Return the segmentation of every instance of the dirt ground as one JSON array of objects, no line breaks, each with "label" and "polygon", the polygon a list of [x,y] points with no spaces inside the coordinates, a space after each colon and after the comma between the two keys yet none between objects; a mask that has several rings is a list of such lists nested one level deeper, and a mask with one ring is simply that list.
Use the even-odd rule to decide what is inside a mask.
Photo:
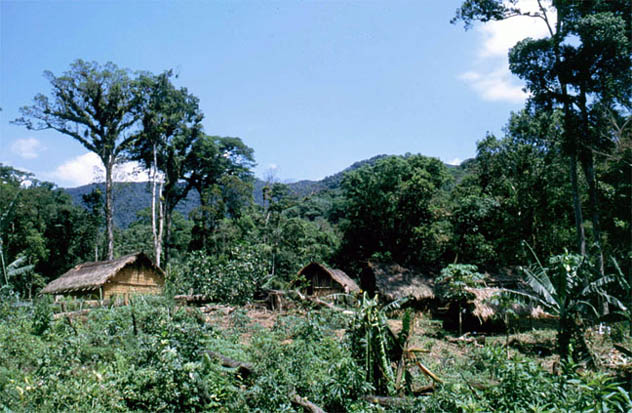
[{"label": "dirt ground", "polygon": [[[416,355],[422,363],[439,375],[445,371],[449,371],[451,366],[463,363],[474,349],[484,343],[504,346],[508,344],[508,356],[513,357],[519,353],[537,358],[543,367],[550,371],[556,370],[559,360],[555,353],[555,331],[551,329],[536,329],[510,334],[508,338],[504,333],[478,335],[478,339],[471,341],[458,341],[458,337],[442,329],[442,321],[433,319],[428,313],[418,313],[415,317],[414,333],[408,346],[420,350]],[[250,339],[253,330],[260,328],[272,329],[279,318],[290,315],[297,316],[305,316],[305,311],[295,308],[282,311],[273,311],[262,305],[248,305],[244,307],[234,307],[223,305],[207,305],[198,308],[205,314],[206,321],[210,324],[225,330],[238,328],[242,331],[240,341],[247,343]],[[613,347],[608,336],[594,329],[586,332],[587,337],[600,364],[605,368],[619,369],[622,364],[631,362]],[[392,319],[387,322],[390,329],[397,335],[402,329],[402,319]],[[345,335],[345,329],[337,329],[334,334],[340,339]]]}]

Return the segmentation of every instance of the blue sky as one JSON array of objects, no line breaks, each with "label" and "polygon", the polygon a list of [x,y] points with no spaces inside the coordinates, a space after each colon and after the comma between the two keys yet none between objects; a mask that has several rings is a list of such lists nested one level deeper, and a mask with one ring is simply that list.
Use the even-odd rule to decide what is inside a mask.
[{"label": "blue sky", "polygon": [[[337,172],[354,162],[379,154],[420,153],[454,163],[475,155],[476,142],[489,131],[499,134],[511,111],[519,110],[525,104],[520,82],[507,72],[507,49],[526,34],[537,36],[543,29],[530,19],[481,26],[467,32],[461,26],[449,24],[460,1],[147,1],[0,1],[0,132],[0,161],[62,186],[74,186],[99,180],[95,172],[96,158],[72,138],[52,131],[30,131],[10,123],[37,93],[49,93],[50,86],[42,74],[45,69],[61,75],[77,57],[102,63],[109,61],[133,70],[148,70],[156,73],[172,68],[180,75],[175,82],[200,98],[206,134],[240,137],[255,150],[257,177],[272,175],[281,180],[319,179]],[[120,177],[131,167],[122,168]]]}]

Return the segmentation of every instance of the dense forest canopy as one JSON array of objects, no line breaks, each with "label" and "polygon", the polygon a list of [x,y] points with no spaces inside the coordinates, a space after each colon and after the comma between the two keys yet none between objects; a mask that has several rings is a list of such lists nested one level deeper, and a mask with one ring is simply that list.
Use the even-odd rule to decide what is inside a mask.
[{"label": "dense forest canopy", "polygon": [[[266,262],[258,276],[274,275],[287,282],[291,281],[299,268],[312,260],[333,262],[355,274],[368,259],[389,260],[420,268],[433,275],[449,263],[471,263],[490,271],[529,263],[532,258],[524,243],[528,243],[540,258],[574,248],[576,237],[572,202],[573,192],[568,176],[568,159],[559,136],[563,133],[563,115],[561,111],[546,113],[529,108],[511,115],[503,137],[488,135],[479,141],[476,156],[457,167],[448,167],[437,160],[419,155],[381,156],[351,168],[338,176],[314,183],[305,191],[305,183],[287,184],[257,181],[261,194],[254,193],[250,176],[235,170],[218,179],[194,169],[190,174],[195,177],[208,176],[209,184],[197,184],[194,192],[187,191],[187,176],[179,181],[180,190],[190,194],[175,205],[189,205],[174,216],[171,248],[175,257],[184,260],[188,252],[199,250],[216,260],[230,260],[235,247],[254,249]],[[3,231],[3,252],[6,263],[23,256],[35,267],[33,278],[41,285],[80,261],[104,258],[104,227],[102,210],[89,208],[86,195],[103,196],[95,184],[79,192],[71,190],[76,202],[72,203],[65,191],[7,166],[3,166],[2,210],[7,229]],[[596,169],[599,180],[603,248],[607,258],[614,257],[625,270],[629,268],[631,177],[630,131],[623,129],[617,146],[608,154],[596,155]],[[151,220],[151,184],[120,183],[114,186],[115,199],[121,199],[117,214],[126,214],[129,224],[115,228],[115,252],[117,256],[140,249],[153,256]],[[60,219],[67,219],[65,240],[74,246],[66,248],[49,240],[48,235],[60,230]],[[589,204],[588,184],[580,178],[581,202]],[[219,149],[228,138],[214,137],[207,141]],[[47,208],[26,214],[36,201]],[[20,281],[20,291],[25,294],[32,288]],[[198,200],[204,195],[205,205]],[[253,202],[258,195],[262,202]]]}]

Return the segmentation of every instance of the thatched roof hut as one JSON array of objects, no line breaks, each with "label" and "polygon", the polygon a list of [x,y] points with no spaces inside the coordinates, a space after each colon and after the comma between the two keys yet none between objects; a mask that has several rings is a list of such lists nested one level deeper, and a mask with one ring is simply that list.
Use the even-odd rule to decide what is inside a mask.
[{"label": "thatched roof hut", "polygon": [[[500,315],[499,313],[503,310],[493,303],[495,296],[502,294],[503,289],[492,287],[484,288],[466,288],[466,291],[472,294],[473,298],[467,301],[473,305],[472,315],[476,316],[482,323]],[[514,303],[511,308],[518,316],[535,319],[542,319],[553,318],[553,316],[546,312],[541,306],[522,303]]]},{"label": "thatched roof hut", "polygon": [[111,261],[91,262],[79,264],[58,278],[50,282],[41,292],[45,294],[60,294],[84,297],[107,298],[115,295],[146,294],[155,294],[160,293],[164,284],[164,272],[159,268],[143,253],[134,253]]},{"label": "thatched roof hut", "polygon": [[485,272],[485,284],[489,287],[495,287],[508,289],[521,291],[528,287],[527,286],[522,277],[522,273],[518,267],[508,267],[489,273]]},{"label": "thatched roof hut", "polygon": [[416,302],[420,302],[434,299],[433,283],[431,279],[415,272],[411,269],[405,268],[397,264],[391,264],[368,262],[361,274],[361,283],[362,289],[372,294],[377,293],[388,301],[392,301],[406,297],[408,297]]},{"label": "thatched roof hut", "polygon": [[298,274],[304,276],[308,284],[305,291],[308,295],[323,296],[338,293],[347,293],[359,291],[357,283],[341,270],[337,269],[332,269],[320,263],[312,262],[300,270]]}]

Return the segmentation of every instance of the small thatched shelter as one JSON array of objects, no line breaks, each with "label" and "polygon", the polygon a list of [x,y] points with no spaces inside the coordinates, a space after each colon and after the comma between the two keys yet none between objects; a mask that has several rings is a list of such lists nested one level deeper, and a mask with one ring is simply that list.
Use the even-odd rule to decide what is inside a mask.
[{"label": "small thatched shelter", "polygon": [[485,273],[485,284],[489,287],[495,287],[513,290],[522,291],[528,288],[522,276],[522,271],[516,267],[507,267],[495,271],[491,273]]},{"label": "small thatched shelter", "polygon": [[95,298],[104,299],[119,296],[126,298],[135,294],[157,294],[161,292],[164,284],[165,275],[163,271],[152,263],[150,259],[143,253],[135,253],[111,261],[91,262],[79,264],[58,278],[49,283],[41,292],[46,294],[63,295],[86,298]]},{"label": "small thatched shelter", "polygon": [[[501,309],[493,303],[495,296],[499,296],[503,290],[499,288],[490,287],[484,288],[466,288],[467,292],[471,293],[473,298],[467,302],[473,305],[472,315],[479,319],[481,323],[486,322],[494,318],[502,317]],[[554,317],[546,312],[541,306],[522,303],[514,303],[512,306],[512,311],[521,317],[535,319],[546,319]]]},{"label": "small thatched shelter", "polygon": [[417,303],[427,302],[435,298],[432,280],[397,264],[391,264],[368,262],[361,274],[361,288],[371,294],[377,293],[387,301],[392,301],[407,297]]},{"label": "small thatched shelter", "polygon": [[312,296],[324,296],[337,293],[349,293],[359,291],[357,283],[341,270],[337,269],[332,269],[320,263],[312,262],[300,270],[298,274],[304,276],[307,282],[307,286],[305,289],[305,293]]}]

